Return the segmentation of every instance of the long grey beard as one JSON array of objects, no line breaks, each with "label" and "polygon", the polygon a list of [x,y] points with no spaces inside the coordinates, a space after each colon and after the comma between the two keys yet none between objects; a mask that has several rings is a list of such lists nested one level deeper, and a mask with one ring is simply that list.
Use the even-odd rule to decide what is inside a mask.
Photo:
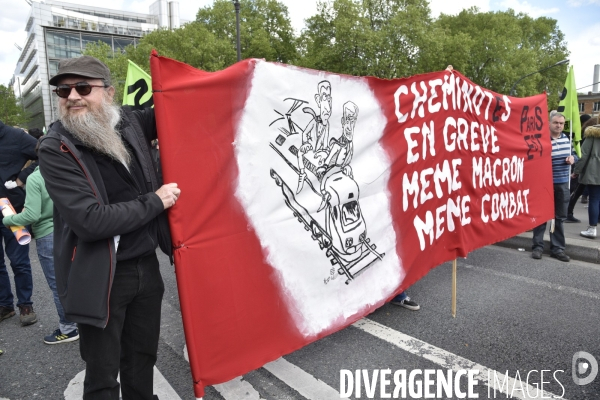
[{"label": "long grey beard", "polygon": [[86,146],[128,166],[130,165],[131,157],[124,144],[119,132],[115,129],[120,119],[120,110],[118,106],[110,102],[104,97],[101,105],[95,109],[89,108],[87,113],[73,115],[69,114],[67,106],[59,107],[59,115],[63,126]]}]

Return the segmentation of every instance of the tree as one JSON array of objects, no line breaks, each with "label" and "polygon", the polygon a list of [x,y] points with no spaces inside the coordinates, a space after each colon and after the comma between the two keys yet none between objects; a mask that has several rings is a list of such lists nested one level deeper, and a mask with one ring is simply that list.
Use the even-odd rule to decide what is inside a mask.
[{"label": "tree", "polygon": [[[543,17],[535,19],[521,13],[517,14],[513,11],[481,13],[475,6],[454,16],[442,14],[436,21],[431,18],[427,0],[323,0],[318,5],[317,14],[307,20],[307,27],[299,38],[300,58],[298,64],[306,67],[354,75],[371,75],[383,78],[393,78],[440,70],[451,64],[475,83],[500,93],[509,93],[511,87],[520,77],[551,65],[569,56],[563,34],[558,28],[556,20]],[[528,96],[546,91],[550,94],[549,105],[555,107],[558,101],[557,93],[562,87],[566,74],[566,66],[548,69],[541,74],[534,75],[519,83],[518,96]]]},{"label": "tree", "polygon": [[30,118],[19,103],[12,88],[0,84],[0,121],[9,126],[25,126],[29,122]]},{"label": "tree", "polygon": [[307,67],[354,75],[370,75],[387,78],[413,75],[423,71],[419,69],[421,54],[426,51],[432,36],[428,31],[431,21],[428,2],[424,0],[336,0],[319,2],[317,15],[307,19],[307,29],[303,31],[300,39],[302,58],[299,63]]},{"label": "tree", "polygon": [[[563,33],[558,28],[556,20],[543,17],[534,19],[522,13],[516,14],[513,10],[481,13],[475,6],[454,16],[441,14],[436,20],[431,18],[427,0],[323,0],[319,2],[317,13],[306,21],[307,26],[298,38],[294,34],[286,6],[276,0],[242,0],[240,9],[242,58],[253,57],[333,72],[361,76],[369,75],[384,78],[395,78],[444,69],[449,64],[476,83],[494,91],[508,94],[512,86],[520,77],[565,59],[568,55]],[[149,55],[153,48],[161,54],[207,71],[218,71],[236,62],[236,28],[234,7],[229,0],[215,0],[213,4],[200,9],[195,21],[174,30],[157,30],[143,37],[136,48],[128,46],[123,54],[112,54],[108,45],[89,45],[84,54],[94,55],[106,62],[112,72],[118,95],[122,97],[122,84],[125,80],[128,57],[149,73]],[[528,77],[517,85],[517,95],[526,96],[548,91],[550,108],[555,108],[566,76],[566,66],[559,66]]]},{"label": "tree", "polygon": [[123,99],[123,94],[124,86],[127,74],[128,62],[126,52],[134,50],[133,46],[127,46],[125,53],[117,52],[113,53],[112,48],[107,43],[99,41],[95,43],[88,43],[82,54],[97,58],[106,64],[111,73],[111,82],[115,89],[115,98],[118,103]]},{"label": "tree", "polygon": [[[296,40],[286,6],[281,2],[274,0],[241,0],[240,5],[240,38],[242,58],[263,58],[267,60],[285,63],[292,63],[297,59]],[[230,64],[234,63],[237,59],[236,52],[236,18],[234,8],[230,0],[215,0],[212,6],[206,6],[198,11],[196,22],[202,25],[218,40],[227,42],[232,50]]]},{"label": "tree", "polygon": [[197,22],[192,22],[174,30],[159,30],[152,32],[141,39],[136,49],[127,49],[126,54],[133,62],[149,72],[149,57],[153,48],[160,54],[188,64],[194,67],[208,71],[214,71],[222,69],[230,65],[236,61],[235,50],[228,41],[220,39],[202,24]]},{"label": "tree", "polygon": [[[549,66],[568,57],[568,53],[562,32],[558,28],[556,20],[544,17],[534,19],[522,13],[515,14],[513,10],[481,13],[475,7],[452,16],[442,14],[434,23],[436,32],[443,32],[442,47],[435,56],[443,59],[476,83],[499,93],[509,93],[512,86],[520,77]],[[522,97],[540,93],[546,90],[550,94],[549,107],[557,106],[558,102],[557,93],[563,88],[568,66],[559,66],[528,77],[517,85],[517,94]]]}]

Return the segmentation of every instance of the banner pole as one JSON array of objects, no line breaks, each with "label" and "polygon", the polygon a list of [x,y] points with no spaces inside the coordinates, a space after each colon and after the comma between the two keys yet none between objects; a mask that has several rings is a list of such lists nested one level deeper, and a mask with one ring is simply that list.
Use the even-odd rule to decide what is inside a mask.
[{"label": "banner pole", "polygon": [[456,308],[457,286],[457,260],[455,259],[453,260],[452,269],[452,302],[451,307],[452,317],[456,319]]},{"label": "banner pole", "polygon": [[[571,153],[573,150],[573,125],[571,120],[570,123],[570,137],[569,135],[570,143],[570,147]],[[571,177],[572,171],[572,165],[569,165],[569,172],[568,189],[570,190]]]}]

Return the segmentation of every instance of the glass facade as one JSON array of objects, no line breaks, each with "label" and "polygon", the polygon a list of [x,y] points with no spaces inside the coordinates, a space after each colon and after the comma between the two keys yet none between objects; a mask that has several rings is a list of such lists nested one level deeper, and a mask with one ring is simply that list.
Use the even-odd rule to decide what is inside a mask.
[{"label": "glass facade", "polygon": [[116,10],[103,9],[51,1],[47,2],[29,2],[32,8],[32,12],[27,23],[28,37],[17,64],[20,89],[24,106],[33,118],[28,127],[40,127],[48,124],[56,118],[56,105],[47,80],[57,74],[59,62],[63,59],[79,57],[90,43],[105,43],[114,53],[123,53],[127,46],[136,46],[140,38],[157,28],[157,16],[151,14],[139,14]]},{"label": "glass facade", "polygon": [[85,34],[81,34],[82,40],[82,48],[85,48],[88,44],[93,43],[101,42],[105,43],[112,49],[113,49],[112,38],[111,36],[91,35]]},{"label": "glass facade", "polygon": [[114,52],[119,51],[124,52],[126,47],[130,45],[136,46],[134,45],[136,44],[134,39],[114,37]]},{"label": "glass facade", "polygon": [[63,32],[56,32],[50,31],[46,34],[47,52],[49,58],[72,58],[81,56],[82,51],[81,42],[81,38],[79,33]]},{"label": "glass facade", "polygon": [[87,44],[100,42],[105,43],[111,48],[113,52],[124,52],[125,47],[131,45],[137,45],[137,39],[110,35],[104,35],[92,34],[85,32],[69,32],[48,30],[46,33],[46,39],[49,75],[51,77],[57,74],[59,60],[65,58],[72,58],[81,56]]},{"label": "glass facade", "polygon": [[[140,26],[130,26],[103,22],[89,21],[82,18],[77,18],[59,15],[53,15],[53,26],[59,28],[65,28],[86,31],[93,31],[102,33],[133,36],[141,37],[152,31],[150,30],[143,30],[138,27]],[[140,22],[133,18],[131,21]]]}]

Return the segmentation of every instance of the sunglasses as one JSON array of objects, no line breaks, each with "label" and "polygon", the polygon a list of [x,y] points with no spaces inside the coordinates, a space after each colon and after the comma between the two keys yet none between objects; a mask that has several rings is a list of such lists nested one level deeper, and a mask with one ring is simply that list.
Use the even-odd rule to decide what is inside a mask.
[{"label": "sunglasses", "polygon": [[102,85],[92,85],[86,82],[79,82],[74,84],[62,84],[57,86],[53,91],[58,97],[63,98],[68,98],[73,88],[74,88],[79,95],[84,96],[89,95],[94,87],[102,87],[104,88],[108,86]]}]

